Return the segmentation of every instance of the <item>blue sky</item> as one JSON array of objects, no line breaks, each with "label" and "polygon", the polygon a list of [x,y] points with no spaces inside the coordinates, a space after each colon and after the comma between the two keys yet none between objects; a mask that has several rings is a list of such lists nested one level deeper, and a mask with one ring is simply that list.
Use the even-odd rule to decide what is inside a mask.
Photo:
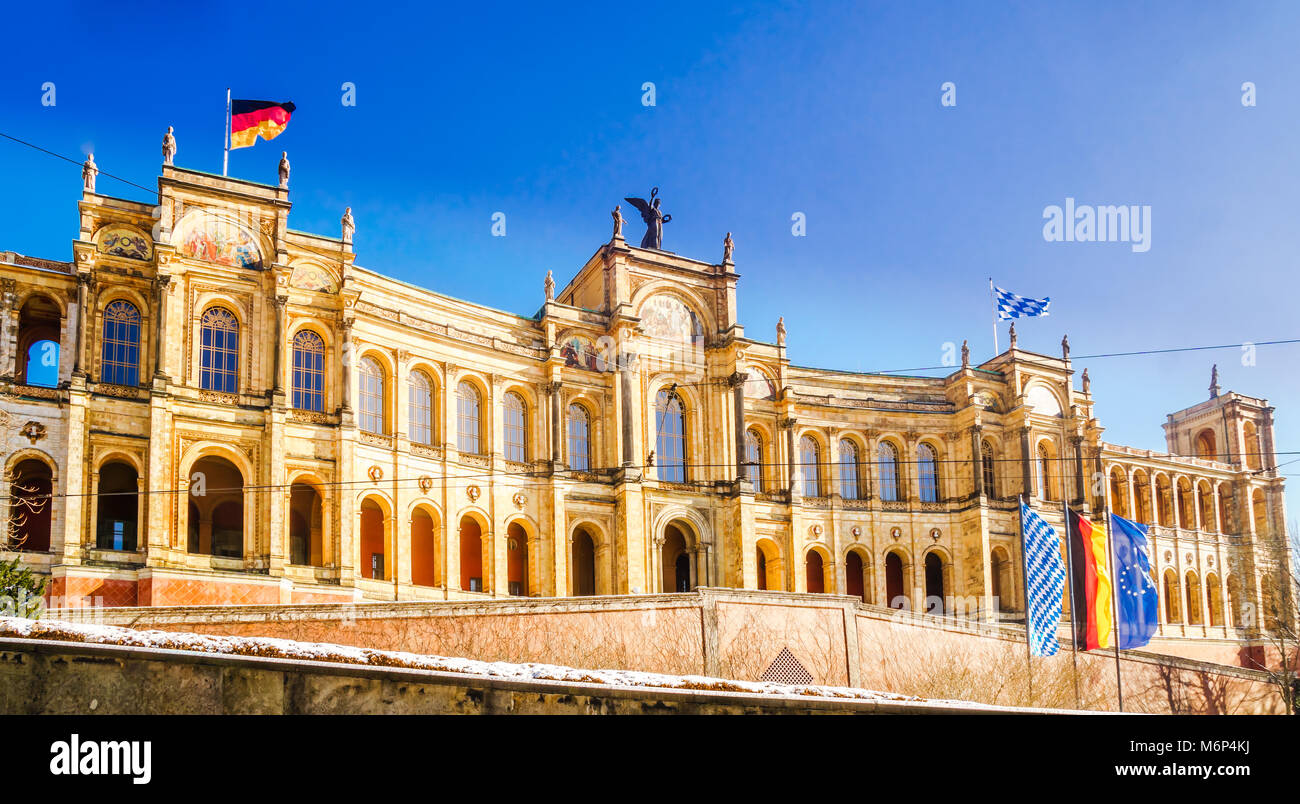
[{"label": "blue sky", "polygon": [[[1298,4],[746,3],[423,5],[385,15],[356,4],[172,3],[128,13],[100,4],[23,6],[10,11],[10,38],[0,90],[1,130],[77,159],[92,147],[101,169],[152,187],[165,126],[175,125],[181,166],[220,172],[226,86],[238,97],[294,101],[299,109],[284,136],[231,154],[231,176],[273,183],[282,148],[293,161],[291,228],[336,234],[343,206],[354,207],[359,261],[369,268],[452,295],[527,315],[537,310],[547,269],[563,284],[608,235],[609,209],[659,185],[667,212],[666,249],[716,261],[726,230],[735,237],[742,323],[750,336],[771,340],[778,315],[787,318],[791,359],[800,364],[868,370],[938,365],[944,344],[969,338],[976,361],[992,356],[987,276],[1020,293],[1053,297],[1052,315],[1019,326],[1021,347],[1054,354],[1068,331],[1075,355],[1300,337],[1295,314],[1300,63],[1294,57]],[[1300,380],[1292,370],[1300,346],[1260,347],[1255,366],[1242,366],[1240,350],[1088,361],[1106,439],[1161,450],[1163,414],[1206,399],[1210,363],[1218,361],[1224,388],[1267,397],[1278,407],[1277,450],[1300,450]],[[0,248],[67,260],[76,230],[79,169],[1,139]],[[1051,243],[1042,239],[1043,209],[1071,197],[1081,204],[1150,204],[1151,250],[1137,254],[1123,243]],[[100,176],[100,191],[143,200],[145,193]],[[491,237],[491,215],[507,215],[507,237]],[[956,83],[957,106],[942,107],[940,86]],[[57,106],[39,104],[45,81],[56,84]],[[343,81],[356,84],[356,107],[341,105]],[[791,236],[793,213],[806,215],[807,237]],[[1257,86],[1257,106],[1243,107],[1241,84]],[[640,104],[645,81],[656,83],[656,106]]]}]

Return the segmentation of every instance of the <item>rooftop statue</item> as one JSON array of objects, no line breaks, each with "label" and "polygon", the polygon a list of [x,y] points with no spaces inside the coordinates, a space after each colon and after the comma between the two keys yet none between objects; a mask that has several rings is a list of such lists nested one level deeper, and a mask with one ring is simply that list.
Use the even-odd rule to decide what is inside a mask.
[{"label": "rooftop statue", "polygon": [[640,247],[650,249],[662,250],[663,234],[663,225],[669,222],[672,218],[671,214],[664,214],[660,209],[661,200],[658,196],[658,187],[652,189],[650,201],[639,198],[626,197],[625,199],[639,211],[647,227],[647,231],[641,242]]}]

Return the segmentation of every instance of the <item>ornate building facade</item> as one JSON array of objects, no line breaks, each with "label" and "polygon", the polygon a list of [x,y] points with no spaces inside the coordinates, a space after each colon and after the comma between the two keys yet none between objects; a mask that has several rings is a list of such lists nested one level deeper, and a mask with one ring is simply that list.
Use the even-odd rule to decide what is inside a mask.
[{"label": "ornate building facade", "polygon": [[741,324],[730,238],[720,264],[628,245],[616,231],[558,292],[548,277],[545,303],[532,319],[509,314],[386,278],[355,263],[350,212],[339,239],[290,230],[287,176],[275,187],[164,166],[155,206],[84,191],[71,262],[0,254],[0,383],[4,466],[15,495],[50,499],[20,523],[23,560],[49,576],[55,604],[160,605],[630,594],[719,586],[849,594],[865,601],[991,619],[1022,609],[1017,497],[1022,494],[1058,524],[1066,501],[1098,515],[1105,507],[1152,524],[1152,554],[1161,588],[1165,637],[1247,638],[1284,553],[1271,547],[1284,526],[1283,480],[1274,469],[1272,409],[1263,400],[1213,389],[1211,399],[1167,417],[1167,455],[1105,443],[1087,381],[1077,390],[1071,359],[1011,349],[979,365],[963,363],[941,378],[846,373],[791,365],[781,323],[775,343],[749,337]]}]

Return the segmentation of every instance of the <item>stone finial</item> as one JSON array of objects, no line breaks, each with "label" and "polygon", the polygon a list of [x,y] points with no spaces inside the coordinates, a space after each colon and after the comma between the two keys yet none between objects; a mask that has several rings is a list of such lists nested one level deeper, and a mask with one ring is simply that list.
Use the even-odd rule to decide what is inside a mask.
[{"label": "stone finial", "polygon": [[88,193],[96,193],[96,178],[99,171],[93,157],[93,153],[89,153],[83,165],[82,175],[84,191]]},{"label": "stone finial", "polygon": [[734,242],[730,232],[727,232],[723,242],[724,248],[723,263],[728,264],[733,262],[732,258],[734,247]]},{"label": "stone finial", "polygon": [[342,240],[345,245],[352,245],[355,231],[355,223],[350,206],[345,208],[345,211],[341,219],[342,235]]},{"label": "stone finial", "polygon": [[282,151],[282,157],[280,161],[278,170],[279,174],[279,187],[283,189],[288,189],[290,170],[290,163],[287,157],[287,151]]},{"label": "stone finial", "polygon": [[970,355],[970,351],[967,340],[963,340],[961,351],[962,365],[962,369],[969,368]]},{"label": "stone finial", "polygon": [[162,143],[163,164],[168,166],[173,165],[175,155],[177,152],[177,145],[172,126],[168,126],[167,131],[163,138]]},{"label": "stone finial", "polygon": [[544,282],[545,298],[548,302],[554,300],[555,282],[552,271],[548,269]]},{"label": "stone finial", "polygon": [[1010,325],[1009,332],[1009,349],[1017,349],[1017,336],[1014,322]]},{"label": "stone finial", "polygon": [[784,346],[786,342],[786,338],[787,332],[783,316],[780,316],[776,325],[777,343],[778,346]]},{"label": "stone finial", "polygon": [[1067,361],[1070,359],[1070,347],[1068,338],[1068,334],[1062,337],[1063,339],[1061,343],[1063,356],[1063,359]]},{"label": "stone finial", "polygon": [[1090,379],[1088,369],[1084,368],[1082,375],[1082,387],[1083,393],[1088,394],[1090,393]]},{"label": "stone finial", "polygon": [[1211,380],[1209,388],[1211,399],[1216,398],[1220,393],[1219,377],[1218,375],[1217,364],[1212,365],[1212,371]]}]

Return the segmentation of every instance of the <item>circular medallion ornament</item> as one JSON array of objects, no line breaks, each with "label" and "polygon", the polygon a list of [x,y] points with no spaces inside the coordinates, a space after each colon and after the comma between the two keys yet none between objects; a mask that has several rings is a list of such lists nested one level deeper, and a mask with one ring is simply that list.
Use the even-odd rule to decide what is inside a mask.
[{"label": "circular medallion ornament", "polygon": [[822,535],[823,531],[823,526],[820,524],[815,524],[811,526],[810,531],[814,538],[818,538]]},{"label": "circular medallion ornament", "polygon": [[853,526],[851,530],[852,535],[856,538],[861,536],[862,531],[860,526]]},{"label": "circular medallion ornament", "polygon": [[940,529],[935,528],[931,530],[930,535],[933,541],[937,542],[942,536]]},{"label": "circular medallion ornament", "polygon": [[481,495],[481,489],[476,485],[470,485],[467,489],[467,495],[471,502],[476,502]]},{"label": "circular medallion ornament", "polygon": [[1173,556],[1172,551],[1166,550],[1164,553],[1164,559],[1166,563],[1171,563]]},{"label": "circular medallion ornament", "polygon": [[377,482],[383,478],[383,471],[381,467],[377,465],[372,465],[367,472],[368,475],[373,482]]},{"label": "circular medallion ornament", "polygon": [[891,529],[891,537],[895,540],[900,539],[902,534],[900,528],[895,527]]},{"label": "circular medallion ornament", "polygon": [[1207,556],[1206,562],[1208,567],[1209,566],[1213,566],[1214,564],[1214,557],[1212,556]]},{"label": "circular medallion ornament", "polygon": [[427,494],[431,489],[433,485],[433,479],[429,476],[425,475],[420,477],[417,482],[421,492]]},{"label": "circular medallion ornament", "polygon": [[527,501],[526,495],[522,492],[517,492],[512,496],[512,501],[516,508],[521,509],[523,508]]},{"label": "circular medallion ornament", "polygon": [[1191,564],[1193,561],[1193,554],[1189,551],[1185,556],[1186,563]]}]

